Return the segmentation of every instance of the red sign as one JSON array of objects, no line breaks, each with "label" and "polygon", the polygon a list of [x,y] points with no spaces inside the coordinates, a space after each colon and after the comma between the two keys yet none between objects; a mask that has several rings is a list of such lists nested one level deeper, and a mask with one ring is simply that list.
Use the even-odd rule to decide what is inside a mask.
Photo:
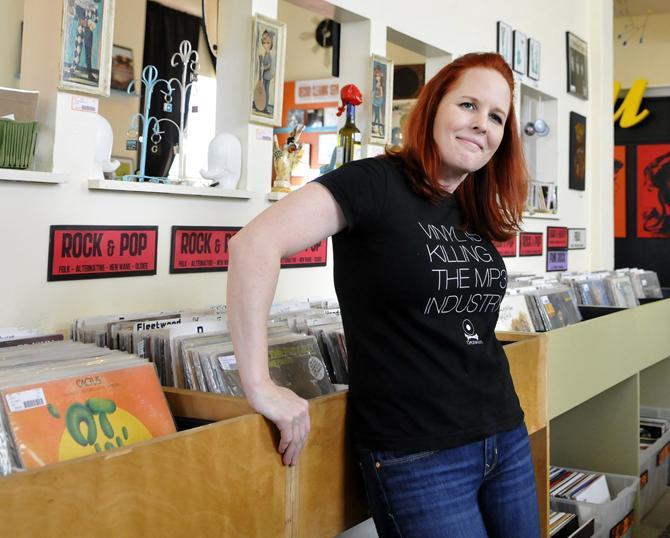
[{"label": "red sign", "polygon": [[569,241],[568,227],[553,227],[549,226],[547,229],[547,249],[568,249]]},{"label": "red sign", "polygon": [[[205,272],[227,271],[229,266],[229,255],[228,242],[242,227],[209,227],[187,226],[173,226],[170,263],[170,273],[182,273]],[[327,240],[324,240],[302,251],[281,260],[281,268],[287,268],[321,266],[325,266],[327,259]]]},{"label": "red sign", "polygon": [[502,257],[516,257],[517,253],[517,236],[515,235],[506,241],[502,242],[493,241],[494,245]]},{"label": "red sign", "polygon": [[170,263],[170,273],[183,273],[206,272],[227,271],[229,263],[228,241],[242,228],[238,227],[209,227],[187,226],[173,226],[172,231]]},{"label": "red sign", "polygon": [[287,257],[281,259],[281,268],[311,267],[320,266],[325,266],[327,262],[327,238],[302,251]]},{"label": "red sign", "polygon": [[541,256],[543,253],[543,234],[534,232],[520,232],[519,237],[519,256]]},{"label": "red sign", "polygon": [[51,225],[50,232],[49,261],[47,280],[54,281],[148,275],[156,275],[157,240],[158,226],[119,226]]}]

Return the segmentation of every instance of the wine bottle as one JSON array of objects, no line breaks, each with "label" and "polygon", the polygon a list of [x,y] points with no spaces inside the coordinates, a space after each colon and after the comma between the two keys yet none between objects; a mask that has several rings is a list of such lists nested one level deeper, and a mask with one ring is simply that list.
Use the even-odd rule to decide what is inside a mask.
[{"label": "wine bottle", "polygon": [[338,167],[353,160],[360,158],[361,154],[361,133],[355,123],[355,105],[347,102],[346,107],[346,120],[344,125],[338,132],[337,165]]}]

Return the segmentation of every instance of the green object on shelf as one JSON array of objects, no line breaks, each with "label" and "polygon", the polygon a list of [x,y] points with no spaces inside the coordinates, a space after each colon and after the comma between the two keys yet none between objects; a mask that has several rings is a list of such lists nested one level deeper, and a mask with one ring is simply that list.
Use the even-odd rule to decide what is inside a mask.
[{"label": "green object on shelf", "polygon": [[0,168],[6,168],[25,169],[31,166],[35,149],[38,123],[33,121],[17,121],[0,119]]}]

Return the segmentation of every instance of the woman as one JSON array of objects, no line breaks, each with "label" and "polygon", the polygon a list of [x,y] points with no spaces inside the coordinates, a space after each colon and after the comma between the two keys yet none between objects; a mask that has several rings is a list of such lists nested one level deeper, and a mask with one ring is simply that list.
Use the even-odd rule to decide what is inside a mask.
[{"label": "woman", "polygon": [[506,287],[505,264],[490,241],[507,239],[517,229],[525,199],[527,175],[520,147],[512,98],[514,76],[500,55],[490,53],[465,55],[445,67],[425,85],[407,122],[403,148],[380,158],[352,162],[299,189],[255,219],[232,240],[228,292],[229,321],[245,391],[252,407],[277,424],[282,436],[278,448],[285,464],[294,465],[309,433],[308,404],[289,390],[273,385],[268,374],[265,325],[279,270],[280,258],[333,235],[334,274],[350,359],[349,420],[375,524],[381,537],[537,537],[539,533],[536,493],[527,433],[503,349],[494,334],[499,305]]}]

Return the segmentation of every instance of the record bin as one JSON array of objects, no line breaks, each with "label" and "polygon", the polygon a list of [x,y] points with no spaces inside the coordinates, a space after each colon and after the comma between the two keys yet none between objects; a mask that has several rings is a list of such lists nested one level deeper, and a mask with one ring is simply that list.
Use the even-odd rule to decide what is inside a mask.
[{"label": "record bin", "polygon": [[[634,507],[639,480],[637,477],[632,476],[604,473],[605,476],[612,501],[600,504],[577,501],[555,497],[550,497],[550,505],[552,510],[562,512],[568,512],[577,514],[581,526],[591,518],[595,518],[595,538],[608,538],[612,536],[619,536],[628,537],[632,536],[632,525],[634,518]],[[611,534],[617,526],[628,529],[624,534]],[[571,471],[582,472],[593,472],[562,467]]]},{"label": "record bin", "polygon": [[[670,477],[670,429],[645,450],[640,450],[640,503],[641,517],[645,516],[668,489]],[[640,415],[650,417],[666,419],[670,420],[670,409],[647,407],[640,407]]]}]

